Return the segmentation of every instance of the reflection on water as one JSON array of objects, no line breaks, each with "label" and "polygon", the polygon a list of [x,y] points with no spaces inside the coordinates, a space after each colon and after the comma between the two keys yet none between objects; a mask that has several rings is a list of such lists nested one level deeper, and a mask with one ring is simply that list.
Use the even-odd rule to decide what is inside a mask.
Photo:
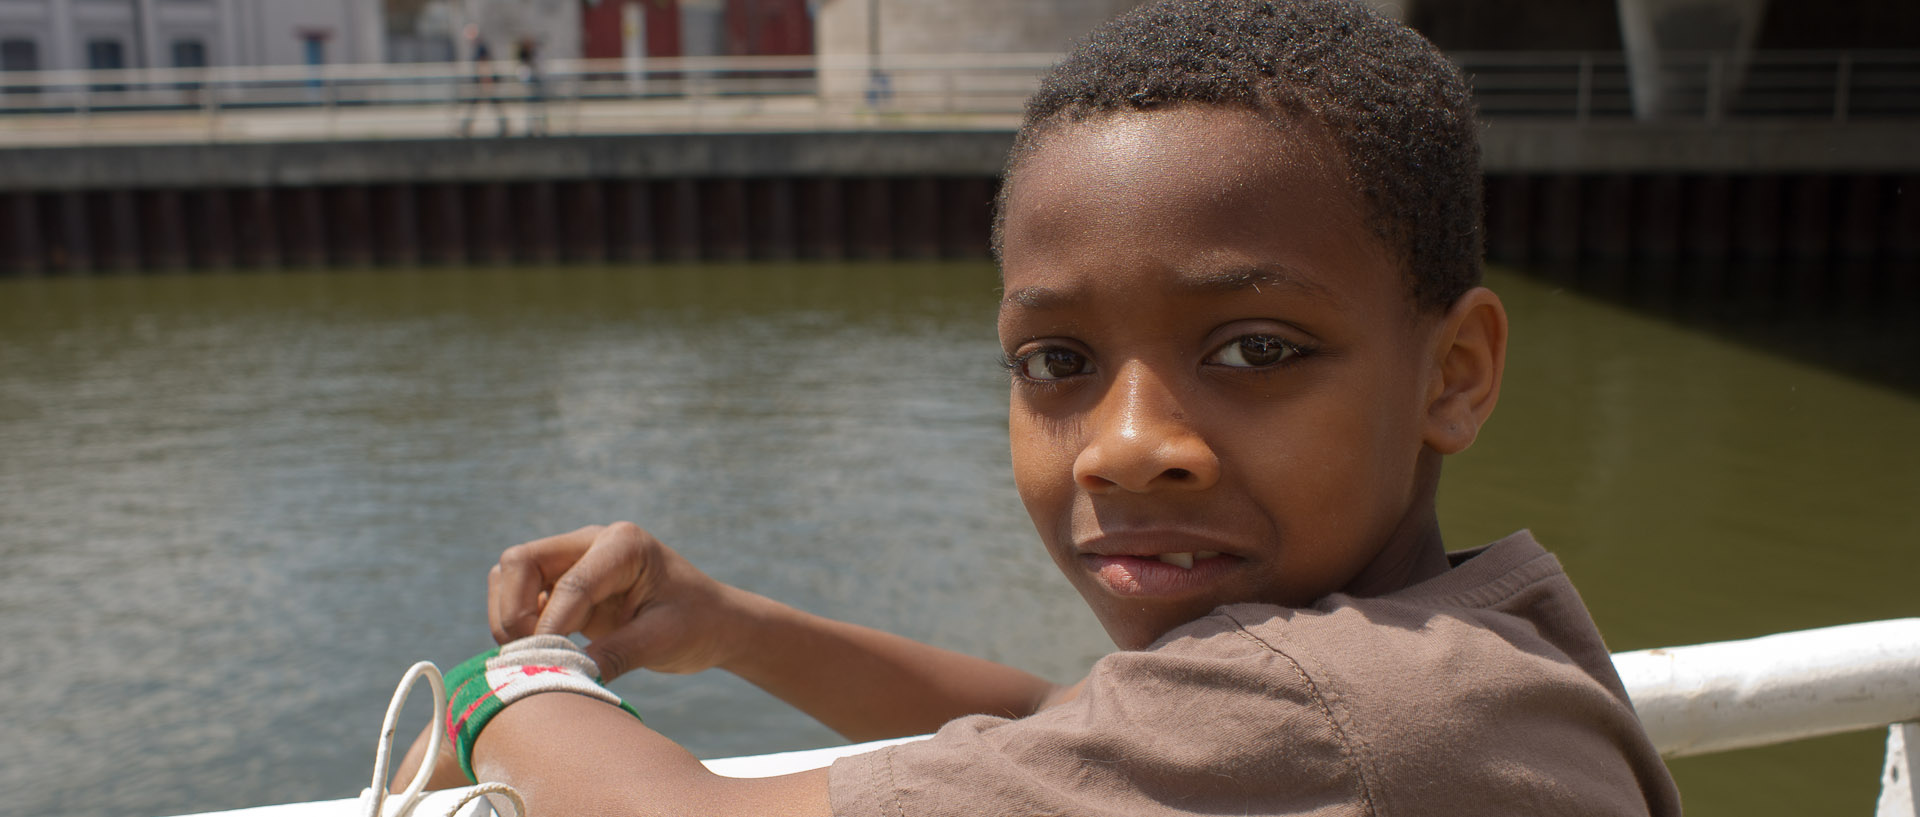
[{"label": "reflection on water", "polygon": [[[380,711],[397,675],[415,658],[455,661],[485,645],[483,572],[505,544],[613,517],[638,519],[716,575],[826,614],[868,623],[1069,679],[1108,646],[1098,628],[1040,551],[1008,482],[1002,375],[994,364],[992,269],[974,265],[241,275],[0,281],[0,615],[9,626],[0,657],[10,694],[0,697],[0,813],[155,814],[353,795],[364,784]],[[1495,276],[1516,322],[1504,402],[1477,446],[1450,463],[1441,504],[1451,543],[1465,546],[1529,525],[1564,558],[1616,650],[1920,613],[1904,583],[1920,564],[1920,521],[1909,507],[1920,483],[1920,402],[1515,278]],[[1867,813],[1878,778],[1877,734],[1675,762],[1692,813]],[[833,735],[732,678],[626,677],[616,684],[664,731],[709,756],[829,743]]]}]

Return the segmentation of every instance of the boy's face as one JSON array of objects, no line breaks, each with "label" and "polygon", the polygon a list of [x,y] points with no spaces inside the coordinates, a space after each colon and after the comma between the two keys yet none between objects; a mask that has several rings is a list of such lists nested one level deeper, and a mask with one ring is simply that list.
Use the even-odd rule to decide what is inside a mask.
[{"label": "boy's face", "polygon": [[1014,369],[1010,417],[1014,468],[1020,493],[1050,553],[1122,648],[1139,648],[1221,604],[1256,601],[1299,607],[1332,592],[1384,593],[1419,577],[1413,565],[1441,553],[1430,497],[1439,459],[1422,445],[1432,372],[1433,319],[1417,316],[1395,258],[1369,228],[1332,146],[1309,124],[1283,132],[1249,112],[1206,105],[1108,115],[1047,134],[1013,177],[1005,211],[1000,339]]}]

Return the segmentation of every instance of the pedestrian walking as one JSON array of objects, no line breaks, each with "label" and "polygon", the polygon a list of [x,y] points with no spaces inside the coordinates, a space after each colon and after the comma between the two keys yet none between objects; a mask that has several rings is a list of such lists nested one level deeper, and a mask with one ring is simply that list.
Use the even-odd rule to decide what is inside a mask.
[{"label": "pedestrian walking", "polygon": [[468,23],[462,31],[472,59],[471,73],[466,88],[463,113],[458,131],[462,137],[470,136],[473,122],[483,101],[492,106],[497,122],[497,136],[505,136],[508,129],[508,119],[497,89],[497,78],[490,49],[485,39],[481,37],[478,24]]},{"label": "pedestrian walking", "polygon": [[544,81],[538,65],[537,45],[533,38],[528,37],[519,40],[515,55],[519,66],[519,78],[526,89],[525,103],[526,107],[526,134],[530,136],[546,134],[546,118],[544,108]]}]

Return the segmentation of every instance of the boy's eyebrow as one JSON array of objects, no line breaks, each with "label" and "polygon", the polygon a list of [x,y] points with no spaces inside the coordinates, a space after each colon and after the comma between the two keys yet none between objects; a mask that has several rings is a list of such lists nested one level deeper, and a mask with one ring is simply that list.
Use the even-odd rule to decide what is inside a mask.
[{"label": "boy's eyebrow", "polygon": [[1182,276],[1182,288],[1211,293],[1228,293],[1248,289],[1260,291],[1264,288],[1291,289],[1302,293],[1325,297],[1332,294],[1323,284],[1285,268],[1272,266],[1247,266]]},{"label": "boy's eyebrow", "polygon": [[[1250,289],[1259,292],[1269,288],[1293,290],[1300,293],[1320,297],[1331,297],[1332,293],[1323,284],[1283,268],[1270,266],[1245,266],[1195,273],[1186,273],[1178,275],[1176,289],[1204,294],[1237,292]],[[1007,292],[1001,303],[1037,310],[1057,308],[1074,299],[1073,292],[1042,286],[1030,286]]]}]

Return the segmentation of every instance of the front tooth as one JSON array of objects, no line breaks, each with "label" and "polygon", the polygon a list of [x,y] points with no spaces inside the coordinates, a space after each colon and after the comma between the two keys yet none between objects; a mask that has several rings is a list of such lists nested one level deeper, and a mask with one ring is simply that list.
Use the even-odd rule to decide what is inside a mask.
[{"label": "front tooth", "polygon": [[1183,552],[1179,553],[1168,553],[1162,554],[1157,557],[1159,561],[1185,569],[1191,569],[1193,564],[1195,554],[1190,552]]},{"label": "front tooth", "polygon": [[1194,558],[1197,560],[1203,560],[1218,557],[1221,553],[1210,551],[1199,551],[1194,553]]}]

